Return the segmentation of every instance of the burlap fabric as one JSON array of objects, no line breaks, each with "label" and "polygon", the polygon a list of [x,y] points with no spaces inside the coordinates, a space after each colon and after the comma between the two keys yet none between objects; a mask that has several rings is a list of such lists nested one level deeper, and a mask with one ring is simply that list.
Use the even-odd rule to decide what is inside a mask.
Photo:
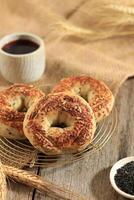
[{"label": "burlap fabric", "polygon": [[[74,37],[59,37],[58,28],[55,32],[52,28],[52,25],[59,21],[63,20],[67,20],[74,23],[76,25],[86,28],[94,26],[95,19],[95,15],[93,16],[90,15],[90,11],[94,9],[93,6],[93,0],[53,0],[31,0],[33,1],[25,0],[21,0],[17,1],[7,0],[4,1],[0,0],[0,35],[2,36],[9,33],[21,31],[26,31],[34,33],[39,35],[44,38],[44,41],[46,45],[47,63],[47,67],[43,77],[39,81],[39,83],[55,83],[63,77],[73,74],[88,74],[97,78],[104,80],[108,84],[112,91],[116,94],[121,84],[129,77],[134,75],[134,70],[133,63],[134,59],[133,54],[133,38],[130,37],[116,38],[92,42],[84,41]],[[1,76],[0,83],[2,87],[8,84]],[[122,0],[121,3],[126,3],[127,1]]]}]

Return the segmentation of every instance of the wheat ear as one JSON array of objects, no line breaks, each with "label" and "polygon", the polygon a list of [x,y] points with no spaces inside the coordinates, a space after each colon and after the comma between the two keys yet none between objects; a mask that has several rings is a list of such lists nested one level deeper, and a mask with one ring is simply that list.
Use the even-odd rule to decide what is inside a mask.
[{"label": "wheat ear", "polygon": [[25,184],[28,186],[33,187],[37,189],[42,192],[45,192],[47,195],[56,199],[69,200],[88,200],[84,197],[82,197],[82,196],[64,188],[58,186],[50,182],[45,180],[39,176],[31,173],[24,170],[19,169],[9,166],[4,165],[3,170],[4,168],[4,173],[9,177],[13,179],[18,182]]},{"label": "wheat ear", "polygon": [[6,192],[7,194],[6,190],[7,192],[6,178],[5,174],[4,173],[4,169],[1,163],[0,164],[0,200],[6,200]]},{"label": "wheat ear", "polygon": [[76,37],[90,41],[92,41],[109,38],[111,37],[122,36],[130,36],[134,34],[134,9],[133,5],[127,6],[120,4],[115,3],[111,4],[105,1],[105,0],[101,1],[101,5],[99,0],[94,0],[96,1],[90,1],[92,2],[90,10],[81,9],[79,12],[82,14],[83,18],[86,17],[87,20],[89,17],[89,23],[92,19],[93,23],[93,24],[88,26],[87,28],[80,27],[75,24],[72,23],[67,21],[68,20],[63,20],[59,21],[52,25],[52,30],[56,33],[62,37],[67,37],[71,36]]}]

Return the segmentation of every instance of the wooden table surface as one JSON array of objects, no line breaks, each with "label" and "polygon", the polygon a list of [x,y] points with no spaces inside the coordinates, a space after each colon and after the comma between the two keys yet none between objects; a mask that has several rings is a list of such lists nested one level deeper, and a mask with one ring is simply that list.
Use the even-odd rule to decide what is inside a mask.
[{"label": "wooden table surface", "polygon": [[[66,167],[61,168],[57,169],[42,169],[40,175],[46,179],[65,187],[84,194],[89,198],[86,199],[93,200],[123,200],[124,198],[118,195],[112,188],[109,182],[109,172],[111,167],[117,160],[126,156],[130,156],[134,155],[134,147],[133,143],[134,139],[134,122],[133,124],[134,116],[134,79],[130,79],[124,83],[119,92],[117,98],[116,102],[116,106],[118,110],[118,126],[113,136],[112,137],[102,150],[83,160]],[[10,181],[7,200],[51,200],[51,198],[45,196],[38,193],[32,189],[17,183],[11,182]]]}]

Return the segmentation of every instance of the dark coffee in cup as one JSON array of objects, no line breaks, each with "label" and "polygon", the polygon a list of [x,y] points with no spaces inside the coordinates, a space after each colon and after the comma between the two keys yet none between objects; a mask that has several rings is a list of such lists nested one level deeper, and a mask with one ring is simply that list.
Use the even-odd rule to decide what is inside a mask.
[{"label": "dark coffee in cup", "polygon": [[4,51],[11,54],[24,54],[31,53],[39,48],[39,45],[36,43],[30,40],[24,39],[17,39],[19,40],[15,40],[8,43],[3,46],[2,49]]}]

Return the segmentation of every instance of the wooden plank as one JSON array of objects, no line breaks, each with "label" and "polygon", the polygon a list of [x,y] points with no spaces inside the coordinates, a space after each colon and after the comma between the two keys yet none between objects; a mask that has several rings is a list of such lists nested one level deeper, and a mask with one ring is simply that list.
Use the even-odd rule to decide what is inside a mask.
[{"label": "wooden plank", "polygon": [[[124,84],[119,93],[117,97],[116,106],[117,106],[119,119],[118,124],[116,131],[110,140],[102,150],[85,159],[67,167],[63,168],[55,169],[51,170],[47,169],[42,169],[40,174],[47,179],[56,183],[60,185],[81,193],[85,194],[90,200],[106,200],[110,199],[115,200],[123,200],[123,198],[116,193],[112,188],[109,182],[109,172],[112,165],[119,159],[123,157],[133,155],[134,151],[134,147],[133,143],[134,139],[134,126],[133,122],[134,116],[134,105],[133,107],[134,99],[134,79],[131,79]],[[47,197],[36,194],[35,200],[49,200],[52,199]]]},{"label": "wooden plank", "polygon": [[7,195],[7,199],[10,200],[32,200],[33,189],[27,187],[17,183],[10,182],[10,186],[8,187],[9,189]]}]

